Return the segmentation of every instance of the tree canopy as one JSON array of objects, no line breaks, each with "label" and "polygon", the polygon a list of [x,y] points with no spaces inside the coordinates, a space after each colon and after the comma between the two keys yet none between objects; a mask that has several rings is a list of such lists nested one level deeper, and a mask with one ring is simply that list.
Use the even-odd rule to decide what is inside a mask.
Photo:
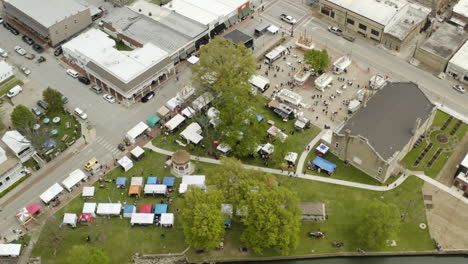
[{"label": "tree canopy", "polygon": [[274,185],[268,186],[263,183],[258,183],[255,187],[250,183],[243,184],[244,199],[241,199],[240,206],[247,208],[247,213],[241,220],[246,227],[241,236],[241,241],[245,243],[257,253],[261,254],[265,248],[274,248],[279,250],[281,254],[287,255],[298,246],[299,240],[299,234],[301,223],[300,221],[301,211],[297,194],[285,188]]},{"label": "tree canopy", "polygon": [[21,104],[18,104],[14,109],[11,115],[11,120],[14,128],[23,133],[29,130],[31,130],[36,122],[36,118],[30,110],[25,106]]},{"label": "tree canopy", "polygon": [[181,213],[181,219],[186,241],[191,247],[198,249],[205,249],[210,250],[218,247],[224,235],[224,217],[221,211],[221,204],[223,200],[222,194],[218,191],[212,191],[206,192],[198,188],[192,188],[186,193],[185,193],[184,206]]},{"label": "tree canopy", "polygon": [[312,49],[307,51],[304,54],[304,59],[305,63],[309,64],[316,72],[323,71],[325,71],[330,63],[330,58],[326,49],[320,50],[322,51]]},{"label": "tree canopy", "polygon": [[357,236],[359,240],[359,244],[368,249],[378,249],[383,247],[386,245],[386,241],[390,239],[397,239],[401,222],[398,208],[393,204],[387,204],[378,200],[374,200],[368,207],[367,211],[363,216],[357,229]]},{"label": "tree canopy", "polygon": [[52,112],[62,112],[63,110],[63,105],[62,94],[57,90],[56,90],[49,87],[47,89],[43,91],[43,98],[45,102],[49,104],[49,110]]},{"label": "tree canopy", "polygon": [[88,245],[74,245],[70,251],[68,252],[67,263],[75,263],[98,264],[110,264],[110,259],[100,248],[92,247]]}]

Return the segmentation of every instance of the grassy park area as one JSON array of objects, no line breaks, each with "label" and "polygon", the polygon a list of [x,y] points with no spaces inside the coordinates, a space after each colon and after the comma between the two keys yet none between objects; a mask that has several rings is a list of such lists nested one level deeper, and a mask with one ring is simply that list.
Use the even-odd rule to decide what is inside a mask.
[{"label": "grassy park area", "polygon": [[[456,144],[461,141],[468,131],[468,125],[462,122],[441,111],[437,111],[436,115],[432,124],[428,131],[426,132],[425,137],[417,147],[412,149],[404,158],[402,162],[408,169],[418,171],[424,171],[425,174],[431,177],[435,178],[450,157]],[[440,148],[441,152],[431,164],[431,158],[432,160]]]},{"label": "grassy park area", "polygon": [[[263,120],[259,123],[265,132],[263,140],[260,144],[268,143],[267,131],[271,126],[266,122],[270,120],[274,121],[276,127],[280,129],[285,129],[284,133],[288,135],[289,144],[288,147],[288,151],[297,153],[300,155],[308,144],[320,131],[320,129],[314,126],[301,132],[295,130],[294,125],[294,120],[292,120],[285,122],[270,109],[266,107],[269,101],[267,99],[260,96],[252,97],[251,104],[255,109],[255,113],[263,116]],[[174,133],[167,136],[163,135],[156,137],[153,141],[154,145],[160,148],[172,151],[176,151],[183,147],[176,143],[175,140],[179,140],[185,143],[185,140],[181,139],[179,135],[184,129],[194,121],[190,120],[186,120],[184,124]],[[201,156],[208,156],[208,146],[213,142],[208,142],[205,138],[201,143],[197,145],[189,144],[185,149],[194,155]],[[264,166],[264,161],[260,158],[253,159],[251,158],[242,158],[241,161],[247,164],[259,166]],[[206,146],[203,149],[202,145]]]},{"label": "grassy park area", "polygon": [[8,91],[17,85],[23,85],[23,82],[15,77],[16,76],[11,76],[11,77],[0,83],[0,96],[7,95],[5,94],[9,92]]}]

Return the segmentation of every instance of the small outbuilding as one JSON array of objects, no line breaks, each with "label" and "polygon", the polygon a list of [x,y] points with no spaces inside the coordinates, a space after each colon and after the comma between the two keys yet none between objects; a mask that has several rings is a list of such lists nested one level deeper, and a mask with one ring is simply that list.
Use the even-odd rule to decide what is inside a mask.
[{"label": "small outbuilding", "polygon": [[64,215],[63,222],[61,223],[72,226],[73,228],[77,226],[76,225],[78,217],[76,214],[69,213],[65,213]]},{"label": "small outbuilding", "polygon": [[302,202],[301,201],[300,206],[303,212],[301,218],[304,221],[322,221],[326,220],[326,216],[325,205],[324,203],[316,202]]},{"label": "small outbuilding", "polygon": [[183,150],[181,150],[174,152],[171,159],[172,161],[172,168],[174,173],[179,176],[188,175],[192,173],[194,169],[190,161],[190,155],[187,151]]},{"label": "small outbuilding", "polygon": [[1,244],[0,242],[0,257],[17,257],[20,255],[21,249],[21,244]]}]

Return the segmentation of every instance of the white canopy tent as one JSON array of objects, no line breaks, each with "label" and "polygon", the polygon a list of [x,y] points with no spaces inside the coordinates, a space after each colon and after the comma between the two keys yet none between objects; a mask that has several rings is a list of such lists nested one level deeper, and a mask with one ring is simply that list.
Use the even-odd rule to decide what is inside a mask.
[{"label": "white canopy tent", "polygon": [[21,248],[21,244],[0,244],[0,256],[4,257],[8,257],[9,256],[15,257],[20,255]]},{"label": "white canopy tent", "polygon": [[96,210],[97,215],[120,215],[121,209],[121,204],[119,203],[99,203],[97,207],[97,212]]},{"label": "white canopy tent", "polygon": [[40,195],[40,199],[46,204],[47,204],[51,201],[57,196],[65,189],[57,183],[56,183],[53,185],[42,194]]},{"label": "white canopy tent", "polygon": [[76,227],[77,220],[78,218],[76,214],[69,213],[65,213],[64,216],[62,224],[68,224],[72,226],[72,227]]},{"label": "white canopy tent", "polygon": [[163,184],[146,184],[144,188],[144,194],[166,194],[167,190],[167,186]]},{"label": "white canopy tent", "polygon": [[161,215],[160,222],[162,227],[172,227],[174,223],[174,217],[173,213],[162,213]]},{"label": "white canopy tent", "polygon": [[182,104],[183,104],[183,101],[181,100],[176,96],[168,100],[165,105],[170,111],[176,111],[174,110]]},{"label": "white canopy tent", "polygon": [[149,127],[146,123],[142,122],[139,122],[137,125],[127,132],[126,137],[132,144],[134,144],[137,138],[143,134],[143,133],[149,129]]},{"label": "white canopy tent", "polygon": [[328,85],[332,83],[333,79],[333,77],[328,73],[324,73],[320,76],[314,81],[316,89],[323,91]]},{"label": "white canopy tent", "polygon": [[170,112],[170,110],[165,106],[163,106],[159,108],[157,112],[157,115],[162,118],[166,117]]},{"label": "white canopy tent", "polygon": [[350,57],[347,55],[346,55],[339,58],[335,61],[333,65],[333,69],[334,73],[339,74],[340,74],[347,70],[347,68],[351,65],[352,61]]},{"label": "white canopy tent", "polygon": [[288,152],[286,156],[285,155],[285,160],[289,162],[294,164],[296,161],[298,157],[298,153],[294,152]]},{"label": "white canopy tent", "polygon": [[274,25],[271,25],[266,29],[273,34],[277,33],[279,30],[279,28],[278,27]]},{"label": "white canopy tent", "polygon": [[181,112],[182,115],[187,118],[192,118],[195,113],[195,110],[188,106],[189,107],[184,108]]},{"label": "white canopy tent", "polygon": [[72,172],[69,175],[63,182],[62,180],[62,184],[65,188],[67,190],[70,192],[72,191],[72,188],[83,180],[86,179],[87,175],[80,169],[77,169]]},{"label": "white canopy tent", "polygon": [[195,56],[191,56],[187,61],[191,64],[196,64],[199,60],[199,58]]},{"label": "white canopy tent", "polygon": [[94,217],[96,217],[96,213],[97,203],[84,203],[82,213],[85,214],[90,214]]},{"label": "white canopy tent", "polygon": [[119,165],[121,165],[125,172],[126,172],[132,168],[133,166],[133,161],[129,158],[127,156],[123,156],[120,160],[118,160]]},{"label": "white canopy tent", "polygon": [[93,197],[95,192],[95,187],[90,187],[86,186],[88,187],[83,187],[83,189],[82,196],[85,197]]},{"label": "white canopy tent", "polygon": [[143,156],[145,152],[144,152],[143,148],[139,147],[141,146],[137,146],[131,151],[131,155],[137,160],[140,160]]},{"label": "white canopy tent", "polygon": [[182,182],[179,187],[179,193],[184,193],[188,190],[188,186],[193,185],[197,187],[202,189],[206,189],[205,180],[206,177],[203,175],[185,175],[187,176],[182,176]]},{"label": "white canopy tent", "polygon": [[130,221],[132,225],[137,224],[153,224],[154,222],[154,217],[155,215],[151,213],[133,213]]},{"label": "white canopy tent", "polygon": [[208,92],[206,92],[200,96],[193,101],[192,104],[192,108],[196,111],[200,111],[214,99],[214,98],[212,94]]},{"label": "white canopy tent", "polygon": [[231,148],[228,144],[222,143],[217,146],[217,150],[223,153],[228,153],[231,149]]},{"label": "white canopy tent", "polygon": [[261,151],[269,155],[273,154],[274,150],[274,145],[270,144],[271,143],[267,143],[263,145],[259,145],[257,148],[257,152]]},{"label": "white canopy tent", "polygon": [[201,136],[202,130],[201,126],[198,123],[194,122],[193,122],[183,130],[179,135],[188,141],[188,143],[192,143],[196,144],[200,143],[203,138],[203,136]]},{"label": "white canopy tent", "polygon": [[214,107],[210,107],[207,112],[206,115],[208,117],[210,124],[214,127],[216,127],[219,122],[219,118],[220,112]]},{"label": "white canopy tent", "polygon": [[131,180],[131,184],[129,185],[134,186],[143,186],[144,181],[143,177],[132,177]]},{"label": "white canopy tent", "polygon": [[179,114],[177,114],[166,123],[165,126],[170,131],[172,131],[178,127],[185,121],[185,117]]}]

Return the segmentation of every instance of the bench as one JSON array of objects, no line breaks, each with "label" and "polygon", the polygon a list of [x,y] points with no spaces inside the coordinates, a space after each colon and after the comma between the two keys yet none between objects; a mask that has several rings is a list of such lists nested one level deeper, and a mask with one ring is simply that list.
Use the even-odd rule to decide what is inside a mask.
[{"label": "bench", "polygon": [[61,141],[63,142],[65,141],[69,138],[68,134],[66,134],[62,137]]}]

